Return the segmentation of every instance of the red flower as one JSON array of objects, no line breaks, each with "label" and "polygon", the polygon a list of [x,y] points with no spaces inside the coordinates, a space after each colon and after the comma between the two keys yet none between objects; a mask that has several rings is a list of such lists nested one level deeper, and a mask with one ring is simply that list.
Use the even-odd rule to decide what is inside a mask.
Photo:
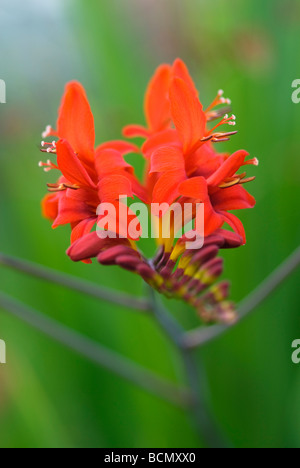
[{"label": "red flower", "polygon": [[171,113],[169,95],[170,86],[173,78],[176,77],[183,79],[194,91],[197,94],[195,86],[186,66],[182,60],[176,59],[172,65],[164,64],[158,67],[150,81],[146,91],[144,103],[144,111],[147,124],[146,127],[139,125],[128,125],[123,130],[123,135],[129,138],[140,137],[146,138],[157,133],[170,128],[171,122]]},{"label": "red flower", "polygon": [[[107,142],[94,149],[95,136],[93,116],[83,88],[79,83],[73,82],[68,84],[60,107],[57,125],[57,130],[47,127],[44,137],[54,136],[60,139],[49,143],[42,142],[42,151],[57,155],[57,163],[53,163],[49,160],[45,163],[39,163],[47,171],[54,169],[59,170],[62,174],[56,184],[48,184],[49,191],[54,192],[45,197],[42,203],[43,212],[46,217],[54,221],[53,228],[65,224],[70,224],[72,229],[71,244],[89,232],[101,218],[97,214],[97,210],[101,203],[110,202],[118,206],[120,195],[131,197],[135,195],[146,201],[145,191],[135,177],[133,168],[123,159],[124,154],[138,151],[135,145],[120,140]],[[117,225],[117,234],[127,236],[126,227],[122,226],[120,221]],[[129,219],[133,216],[129,211]]]},{"label": "red flower", "polygon": [[[241,221],[230,211],[253,207],[256,201],[241,185],[254,179],[241,170],[242,166],[258,164],[257,158],[247,159],[248,153],[243,150],[230,154],[217,153],[214,144],[223,141],[227,141],[236,131],[221,132],[219,127],[226,124],[235,125],[235,116],[228,117],[230,102],[220,90],[211,105],[205,111],[199,99],[198,92],[185,64],[179,58],[171,65],[161,65],[156,71],[147,88],[144,105],[146,126],[130,125],[124,128],[123,132],[126,137],[143,137],[145,141],[140,151],[134,144],[119,140],[104,143],[95,149],[95,133],[93,116],[83,88],[78,82],[68,83],[61,105],[56,130],[48,126],[43,137],[55,137],[55,141],[47,143],[42,142],[42,151],[57,155],[57,162],[39,163],[47,171],[54,169],[59,170],[61,174],[57,184],[47,184],[50,192],[43,200],[43,214],[53,221],[53,227],[69,223],[72,229],[71,245],[67,252],[71,260],[89,262],[92,257],[103,265],[118,265],[139,275],[151,286],[166,296],[180,298],[194,307],[205,322],[220,321],[227,323],[235,319],[234,305],[228,301],[229,287],[227,282],[216,283],[223,271],[223,261],[217,255],[220,248],[233,248],[242,245],[246,240],[244,228]],[[137,197],[147,205],[151,203],[166,203],[169,207],[175,202],[192,204],[193,210],[189,215],[195,219],[196,205],[201,201],[204,205],[204,245],[201,249],[192,242],[188,232],[175,242],[175,235],[184,222],[180,213],[172,218],[161,213],[156,219],[159,228],[171,223],[168,239],[162,238],[163,228],[159,233],[161,246],[156,256],[148,262],[135,243],[140,237],[130,235],[128,227],[133,219],[138,224],[136,217],[126,206],[126,222],[118,213],[122,203],[120,196]],[[99,221],[103,221],[106,202],[116,208],[114,236],[100,237],[97,232],[90,232]],[[131,152],[142,153],[146,162],[145,183],[141,184],[136,178],[133,169],[124,159],[124,155]],[[234,232],[221,229],[224,223],[228,224]],[[211,121],[221,119],[213,128],[208,128]],[[104,229],[111,230],[108,224]]]},{"label": "red flower", "polygon": [[[211,142],[225,141],[234,132],[216,133],[216,129],[221,125],[228,124],[235,124],[235,116],[230,117],[226,115],[211,131],[207,127],[207,122],[213,118],[220,115],[220,111],[215,113],[211,112],[211,106],[205,113],[194,88],[185,81],[177,77],[172,80],[169,91],[171,114],[175,129],[162,132],[148,139],[143,148],[146,158],[150,159],[150,167],[149,176],[152,180],[152,202],[157,203],[167,202],[171,204],[180,197],[185,197],[205,204],[205,235],[211,234],[214,230],[219,228],[226,222],[245,240],[245,233],[241,222],[232,214],[227,211],[252,207],[256,204],[254,198],[240,185],[254,179],[245,177],[246,173],[236,174],[242,166],[251,164],[258,165],[256,158],[246,161],[247,151],[239,151],[230,156],[226,154],[216,154]],[[220,92],[213,105],[221,103]],[[187,200],[181,199],[182,203]]]}]

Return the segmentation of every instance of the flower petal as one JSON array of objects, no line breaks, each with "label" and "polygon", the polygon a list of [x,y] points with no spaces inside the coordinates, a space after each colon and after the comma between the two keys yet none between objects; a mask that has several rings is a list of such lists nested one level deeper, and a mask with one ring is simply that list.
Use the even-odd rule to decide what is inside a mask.
[{"label": "flower petal", "polygon": [[108,149],[102,150],[98,148],[95,154],[95,164],[96,168],[99,178],[109,174],[115,173],[116,171],[121,170],[128,169],[132,174],[133,170],[132,166],[125,161],[121,153],[113,149]]},{"label": "flower petal", "polygon": [[58,206],[60,193],[56,193],[54,194],[47,194],[43,199],[41,204],[42,206],[42,213],[45,218],[51,221],[52,221],[57,217],[58,211]]},{"label": "flower petal", "polygon": [[227,178],[232,176],[236,174],[236,173],[243,164],[246,158],[249,154],[243,150],[239,150],[233,154],[228,158],[224,162],[215,173],[210,176],[207,181],[210,186],[217,186],[223,181]]},{"label": "flower petal", "polygon": [[180,184],[179,189],[180,194],[185,197],[199,200],[204,202],[208,197],[208,190],[207,183],[204,177],[195,177],[186,180]]},{"label": "flower petal", "polygon": [[130,181],[132,189],[132,193],[137,197],[143,202],[147,204],[151,202],[148,190],[145,186],[141,184],[134,174],[128,173],[127,172],[126,177],[129,181]]},{"label": "flower petal", "polygon": [[217,211],[224,211],[232,210],[245,209],[254,207],[256,202],[254,197],[247,192],[241,185],[235,185],[237,186],[230,187],[223,189],[219,189],[211,195],[211,199],[213,205]]},{"label": "flower petal", "polygon": [[235,232],[242,237],[244,245],[246,242],[246,237],[244,228],[242,223],[236,216],[231,213],[225,212],[220,212],[224,220],[234,231]]},{"label": "flower petal", "polygon": [[115,246],[110,248],[100,253],[97,258],[98,262],[102,264],[103,265],[114,265],[118,263],[116,261],[119,256],[123,257],[126,255],[131,257],[138,258],[141,260],[141,257],[139,253],[135,250],[134,250],[130,247],[122,245],[117,245]]},{"label": "flower petal", "polygon": [[170,114],[169,91],[171,80],[171,66],[164,64],[158,67],[148,86],[145,97],[144,107],[147,124],[149,128],[152,132],[156,132],[162,130],[167,127],[170,121]]},{"label": "flower petal", "polygon": [[175,78],[172,83],[170,90],[171,113],[172,115],[173,121],[180,137],[183,147],[185,153],[192,149],[195,144],[205,135],[206,121],[206,117],[202,105],[189,85],[179,78]]},{"label": "flower petal", "polygon": [[[90,219],[85,219],[80,222],[72,227],[71,238],[71,245],[75,243],[89,233],[95,224],[96,220],[95,218],[88,218]],[[92,262],[90,258],[86,258],[88,259],[83,259],[82,262],[86,264],[91,264]]]},{"label": "flower petal", "polygon": [[93,182],[87,172],[74,152],[68,141],[64,140],[59,140],[56,145],[57,151],[57,163],[63,175],[67,180],[73,184],[76,184],[80,186],[90,186],[96,188]]},{"label": "flower petal", "polygon": [[186,176],[184,172],[176,171],[170,171],[161,175],[156,184],[153,191],[153,198],[152,203],[167,203],[170,205],[179,197],[180,193],[178,187],[180,183],[184,180]]},{"label": "flower petal", "polygon": [[97,147],[96,152],[96,153],[100,151],[108,149],[112,149],[117,151],[121,153],[123,155],[130,153],[139,153],[140,151],[138,147],[132,143],[121,140],[112,140],[104,143],[103,143]]},{"label": "flower petal", "polygon": [[57,126],[57,131],[60,139],[65,139],[69,142],[76,153],[79,153],[80,157],[84,157],[90,160],[93,158],[93,153],[95,141],[94,119],[84,89],[80,83],[74,81],[67,84],[60,108]]},{"label": "flower petal", "polygon": [[185,166],[184,157],[182,152],[179,148],[173,147],[169,147],[165,146],[157,150],[152,154],[151,161],[151,169],[150,173],[158,173],[172,171],[177,170],[181,171],[185,171]]},{"label": "flower petal", "polygon": [[71,245],[67,251],[67,255],[74,261],[80,261],[96,257],[100,252],[115,245],[121,244],[130,246],[130,242],[126,239],[112,238],[106,237],[108,238],[103,239],[99,237],[98,232],[95,231],[88,234],[81,238]]},{"label": "flower petal", "polygon": [[59,203],[58,210],[58,214],[52,226],[54,228],[59,227],[57,226],[68,224],[77,223],[96,214],[94,210],[82,200],[77,200],[67,197],[64,192],[64,195],[60,198]]},{"label": "flower petal", "polygon": [[211,235],[214,231],[222,226],[223,222],[222,216],[217,213],[212,205],[208,192],[207,182],[204,177],[196,177],[187,180],[180,184],[179,191],[182,196],[196,200],[198,202],[204,203],[204,232],[205,236]]},{"label": "flower petal", "polygon": [[223,218],[220,214],[215,211],[209,199],[209,198],[205,201],[204,206],[204,235],[207,236],[215,232],[215,230],[219,229],[223,224],[224,223]]},{"label": "flower petal", "polygon": [[120,198],[125,196],[133,198],[133,195],[131,183],[127,177],[120,175],[111,175],[105,177],[101,179],[98,185],[98,192],[101,202],[112,202]]},{"label": "flower petal", "polygon": [[178,147],[181,147],[181,144],[179,140],[178,135],[176,131],[172,129],[169,129],[164,131],[153,134],[144,144],[142,148],[142,151],[146,159],[150,159],[153,152],[158,149],[162,146],[166,146],[170,145]]},{"label": "flower petal", "polygon": [[122,131],[122,134],[127,138],[135,138],[139,137],[143,138],[147,138],[150,136],[150,132],[144,126],[138,125],[136,125],[132,124],[134,125],[129,125],[124,127]]},{"label": "flower petal", "polygon": [[71,235],[71,244],[75,243],[77,240],[89,233],[96,223],[97,219],[96,217],[93,217],[85,219],[74,225]]},{"label": "flower petal", "polygon": [[173,66],[173,76],[179,78],[181,78],[194,92],[196,96],[198,96],[198,92],[195,85],[193,80],[189,73],[188,69],[184,62],[180,59],[178,58],[174,61]]},{"label": "flower petal", "polygon": [[223,237],[224,241],[223,245],[221,247],[222,249],[235,248],[239,247],[243,245],[243,241],[242,237],[238,234],[234,232],[228,230],[222,229],[218,229],[214,234],[220,235]]}]

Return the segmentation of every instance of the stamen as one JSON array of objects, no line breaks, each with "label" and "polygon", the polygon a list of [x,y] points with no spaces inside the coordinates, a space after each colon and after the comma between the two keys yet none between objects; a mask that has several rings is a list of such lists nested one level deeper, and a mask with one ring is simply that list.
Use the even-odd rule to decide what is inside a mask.
[{"label": "stamen", "polygon": [[233,132],[220,133],[216,133],[211,135],[211,141],[216,143],[218,142],[229,141],[230,139],[229,137],[238,133],[237,131],[233,131]]},{"label": "stamen", "polygon": [[239,184],[244,184],[252,181],[256,179],[256,178],[254,175],[253,177],[245,178],[239,181]]},{"label": "stamen", "polygon": [[221,121],[214,127],[209,131],[209,134],[211,134],[219,127],[223,125],[228,124],[234,126],[236,125],[236,117],[233,113],[231,117],[230,118],[228,114],[225,114],[225,115]]},{"label": "stamen", "polygon": [[51,183],[47,184],[48,190],[48,191],[53,193],[68,190],[66,189],[78,190],[80,187],[74,184],[73,185],[64,183],[58,184],[49,184]]},{"label": "stamen", "polygon": [[39,167],[43,167],[45,172],[49,172],[50,170],[55,169],[59,170],[59,167],[53,163],[48,159],[46,163],[41,161],[38,163]]},{"label": "stamen", "polygon": [[246,174],[246,172],[242,173],[242,174],[227,178],[217,187],[224,189],[227,188],[232,187],[239,184],[244,184],[253,181],[257,177],[253,177],[245,178]]},{"label": "stamen", "polygon": [[253,158],[247,161],[245,161],[243,165],[253,165],[258,166],[259,164],[259,160],[257,158]]},{"label": "stamen", "polygon": [[227,106],[214,111],[211,111],[206,113],[207,121],[208,122],[216,120],[223,117],[225,114],[230,112],[231,110],[232,109],[228,106]]},{"label": "stamen", "polygon": [[41,144],[41,152],[56,154],[56,141],[48,142],[42,141]]},{"label": "stamen", "polygon": [[240,178],[238,177],[234,177],[236,178],[232,178],[224,179],[226,180],[217,187],[224,189],[227,188],[232,187],[240,183]]},{"label": "stamen", "polygon": [[221,88],[218,92],[216,97],[211,104],[205,111],[205,113],[207,113],[219,105],[225,105],[223,104],[231,105],[231,100],[223,97],[224,93],[224,92]]},{"label": "stamen", "polygon": [[50,136],[57,136],[57,132],[50,126],[52,125],[47,125],[45,130],[42,134],[42,138],[44,138],[44,139],[49,137]]}]

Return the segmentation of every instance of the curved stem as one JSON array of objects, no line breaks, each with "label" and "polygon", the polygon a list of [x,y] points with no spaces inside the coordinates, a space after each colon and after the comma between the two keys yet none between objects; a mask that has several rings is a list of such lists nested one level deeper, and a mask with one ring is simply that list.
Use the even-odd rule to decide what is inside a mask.
[{"label": "curved stem", "polygon": [[239,319],[236,323],[230,326],[220,325],[216,325],[209,328],[200,328],[186,333],[184,339],[184,346],[189,349],[200,347],[214,340],[240,323],[244,319],[259,305],[268,298],[271,293],[287,278],[300,266],[300,247],[299,247],[274,271],[249,295],[244,299],[238,307]]},{"label": "curved stem", "polygon": [[110,350],[88,338],[54,320],[44,316],[38,312],[5,294],[0,291],[0,307],[42,333],[81,355],[98,365],[143,388],[149,392],[178,406],[186,407],[190,405],[191,395],[188,389],[184,388],[180,388],[128,359]]},{"label": "curved stem", "polygon": [[204,371],[200,372],[199,362],[195,358],[191,350],[185,348],[183,339],[184,335],[184,330],[178,322],[174,318],[164,307],[160,301],[156,299],[155,293],[150,287],[149,291],[153,313],[158,322],[166,334],[176,347],[180,353],[184,367],[187,381],[193,397],[190,406],[190,412],[198,432],[202,440],[206,443],[208,447],[215,448],[227,447],[231,445],[225,439],[220,429],[217,424],[214,416],[209,408],[208,396],[209,392],[204,377]]},{"label": "curved stem", "polygon": [[197,358],[197,362],[191,350],[183,349],[182,347],[181,351],[188,383],[193,393],[193,401],[190,408],[191,414],[195,422],[195,425],[199,433],[209,448],[227,448],[231,447],[231,443],[222,432],[212,411],[211,411],[208,385],[207,383],[203,366]]},{"label": "curved stem", "polygon": [[98,286],[88,281],[81,279],[72,276],[34,263],[7,255],[0,252],[0,265],[11,268],[42,280],[48,281],[88,295],[106,301],[132,309],[144,312],[149,311],[149,303],[144,299],[140,299],[130,295]]},{"label": "curved stem", "polygon": [[150,300],[151,311],[159,324],[164,331],[171,340],[177,347],[181,348],[183,329],[173,316],[166,311],[162,304],[156,297],[156,292],[150,287],[148,288]]}]

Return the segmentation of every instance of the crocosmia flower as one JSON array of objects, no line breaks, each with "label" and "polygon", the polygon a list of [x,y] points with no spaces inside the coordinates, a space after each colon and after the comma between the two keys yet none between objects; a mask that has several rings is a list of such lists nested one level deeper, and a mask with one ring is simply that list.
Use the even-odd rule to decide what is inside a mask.
[{"label": "crocosmia flower", "polygon": [[[115,205],[117,214],[121,196],[126,197],[138,196],[146,202],[146,192],[136,178],[132,167],[124,161],[124,154],[138,151],[135,145],[121,140],[111,141],[103,144],[94,149],[95,141],[94,119],[84,90],[79,83],[74,82],[67,85],[60,109],[56,131],[49,126],[43,134],[44,139],[51,137],[57,138],[50,142],[42,141],[42,151],[50,155],[56,156],[56,163],[49,160],[45,163],[40,161],[39,165],[47,172],[51,170],[58,170],[61,174],[56,184],[48,184],[49,193],[42,202],[43,214],[53,222],[53,228],[66,224],[70,224],[72,230],[71,243],[90,232],[101,218],[98,213],[102,203],[111,203]],[[126,236],[126,227],[117,219],[116,226],[116,234]],[[133,216],[128,209],[128,220]]]},{"label": "crocosmia flower", "polygon": [[[223,261],[219,255],[220,249],[236,248],[246,243],[245,230],[240,220],[232,211],[254,207],[256,201],[243,186],[255,178],[246,174],[245,167],[258,165],[257,158],[250,158],[246,150],[238,150],[232,154],[217,152],[217,144],[228,140],[237,132],[224,126],[236,126],[236,115],[230,115],[231,103],[221,90],[208,108],[204,110],[196,87],[184,63],[178,58],[172,65],[164,64],[158,67],[147,88],[144,101],[145,125],[136,124],[126,125],[122,134],[127,138],[143,137],[141,149],[131,142],[120,140],[108,141],[95,148],[94,120],[83,87],[75,82],[68,84],[60,107],[56,130],[48,126],[43,136],[42,151],[51,154],[57,160],[39,164],[47,171],[56,170],[60,173],[56,184],[48,184],[49,193],[42,202],[44,216],[53,221],[53,228],[66,223],[71,225],[71,245],[66,253],[74,261],[90,262],[93,257],[102,265],[116,265],[139,275],[153,288],[166,296],[181,299],[195,308],[200,318],[206,322],[233,322],[236,316],[234,304],[229,299],[229,282],[218,281],[223,271]],[[128,206],[127,199],[138,199],[156,226],[158,250],[153,259],[146,259],[139,247],[142,230],[132,204]],[[124,158],[128,152],[143,156],[145,163],[144,181],[138,181],[132,168]],[[102,225],[102,231],[94,230],[105,217],[105,208],[109,205],[115,208],[115,223]],[[186,205],[190,207],[189,217],[170,213],[175,203],[184,212]],[[203,225],[198,233],[197,208],[200,204],[203,208]],[[194,234],[199,243],[188,243]],[[131,224],[139,228],[132,233]],[[166,225],[168,235],[162,234]],[[154,211],[153,206],[162,208]],[[181,229],[185,232],[177,235]]]}]

